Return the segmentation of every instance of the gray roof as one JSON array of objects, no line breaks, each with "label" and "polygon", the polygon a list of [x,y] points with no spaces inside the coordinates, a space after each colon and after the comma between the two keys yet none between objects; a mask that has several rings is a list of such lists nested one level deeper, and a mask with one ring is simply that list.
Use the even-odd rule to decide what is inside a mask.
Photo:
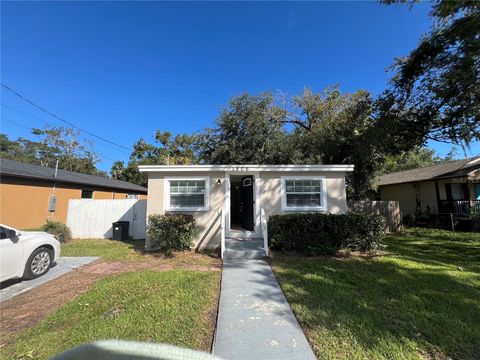
[{"label": "gray roof", "polygon": [[50,181],[55,181],[65,183],[70,183],[108,188],[117,190],[130,191],[138,193],[146,193],[147,189],[139,185],[127,182],[104,177],[84,174],[76,172],[58,169],[57,177],[55,180],[55,169],[6,159],[0,159],[0,172],[1,176],[8,176],[43,180]]},{"label": "gray roof", "polygon": [[392,173],[378,177],[377,182],[378,186],[413,182],[448,178],[459,177],[466,177],[471,173],[480,169],[480,157],[474,157],[476,158],[471,158],[447,162],[442,164]]}]

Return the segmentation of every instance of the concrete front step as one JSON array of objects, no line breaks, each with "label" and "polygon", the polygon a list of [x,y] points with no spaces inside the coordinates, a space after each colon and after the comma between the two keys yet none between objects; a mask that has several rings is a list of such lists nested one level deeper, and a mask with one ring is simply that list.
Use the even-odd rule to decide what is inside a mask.
[{"label": "concrete front step", "polygon": [[225,250],[224,254],[224,258],[227,259],[261,259],[265,258],[265,252],[263,249],[255,250],[240,250],[228,249],[230,250]]},{"label": "concrete front step", "polygon": [[262,259],[266,256],[265,252],[263,248],[263,239],[259,238],[228,238],[225,243],[225,247],[224,258],[229,259]]}]

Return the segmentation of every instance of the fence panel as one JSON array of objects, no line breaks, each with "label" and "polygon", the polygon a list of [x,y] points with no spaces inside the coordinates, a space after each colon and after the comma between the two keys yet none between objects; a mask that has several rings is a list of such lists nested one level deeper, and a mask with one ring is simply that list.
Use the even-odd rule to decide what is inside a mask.
[{"label": "fence panel", "polygon": [[349,201],[348,204],[349,211],[362,213],[367,214],[379,214],[384,216],[386,220],[387,231],[394,233],[402,230],[402,221],[399,203],[398,201],[377,201],[364,200],[360,201]]},{"label": "fence panel", "polygon": [[71,229],[73,238],[112,238],[112,223],[118,221],[129,221],[129,236],[135,239],[144,239],[146,230],[146,200],[127,199],[117,200],[74,199],[68,201],[67,222],[67,226]]}]

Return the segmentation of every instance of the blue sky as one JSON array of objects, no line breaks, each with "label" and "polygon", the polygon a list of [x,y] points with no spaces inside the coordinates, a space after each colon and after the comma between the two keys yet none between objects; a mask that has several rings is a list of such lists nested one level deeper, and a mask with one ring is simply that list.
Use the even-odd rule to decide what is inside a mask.
[{"label": "blue sky", "polygon": [[[410,10],[408,6],[386,6],[373,2],[327,2],[305,3],[272,2],[254,3],[213,2],[209,3],[120,2],[1,2],[1,78],[4,83],[56,114],[94,133],[128,147],[141,137],[152,142],[156,128],[177,133],[198,131],[213,124],[221,108],[231,96],[245,92],[256,93],[266,90],[280,90],[290,95],[298,93],[306,86],[318,91],[329,85],[340,84],[342,91],[368,90],[374,94],[380,93],[386,86],[390,75],[386,70],[395,57],[405,55],[416,46],[421,34],[429,30],[428,4],[418,4]],[[63,124],[1,89],[2,115],[1,130],[13,138],[30,135],[26,128]],[[127,151],[91,138],[102,158],[99,168],[109,170],[113,158],[127,160],[129,155]],[[430,143],[441,156],[450,151],[451,145]],[[477,142],[467,153],[467,157],[480,153],[480,146]]]}]

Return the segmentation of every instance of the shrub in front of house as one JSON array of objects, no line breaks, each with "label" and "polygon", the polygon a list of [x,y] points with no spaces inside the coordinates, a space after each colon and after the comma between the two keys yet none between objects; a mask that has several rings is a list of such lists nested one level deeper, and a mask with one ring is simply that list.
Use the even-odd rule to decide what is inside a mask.
[{"label": "shrub in front of house", "polygon": [[403,221],[403,225],[408,226],[406,227],[411,227],[415,226],[416,221],[416,217],[415,214],[406,214],[408,215],[404,215],[402,221]]},{"label": "shrub in front of house", "polygon": [[383,247],[381,242],[385,233],[385,221],[382,215],[368,215],[356,213],[351,213],[339,215],[316,213],[291,213],[293,214],[273,215],[268,220],[268,232],[271,248],[280,251],[298,251],[310,256],[321,255],[333,255],[341,249],[348,249],[354,251],[374,251]]},{"label": "shrub in front of house", "polygon": [[57,237],[57,238],[60,242],[64,242],[71,239],[72,237],[70,229],[64,224],[62,222],[56,221],[47,220],[45,224],[41,227],[41,230]]},{"label": "shrub in front of house", "polygon": [[193,245],[193,239],[195,231],[195,221],[193,216],[188,214],[166,214],[164,215],[154,214],[149,216],[147,227],[147,236],[153,249],[159,250],[167,254],[177,251],[189,250]]}]

